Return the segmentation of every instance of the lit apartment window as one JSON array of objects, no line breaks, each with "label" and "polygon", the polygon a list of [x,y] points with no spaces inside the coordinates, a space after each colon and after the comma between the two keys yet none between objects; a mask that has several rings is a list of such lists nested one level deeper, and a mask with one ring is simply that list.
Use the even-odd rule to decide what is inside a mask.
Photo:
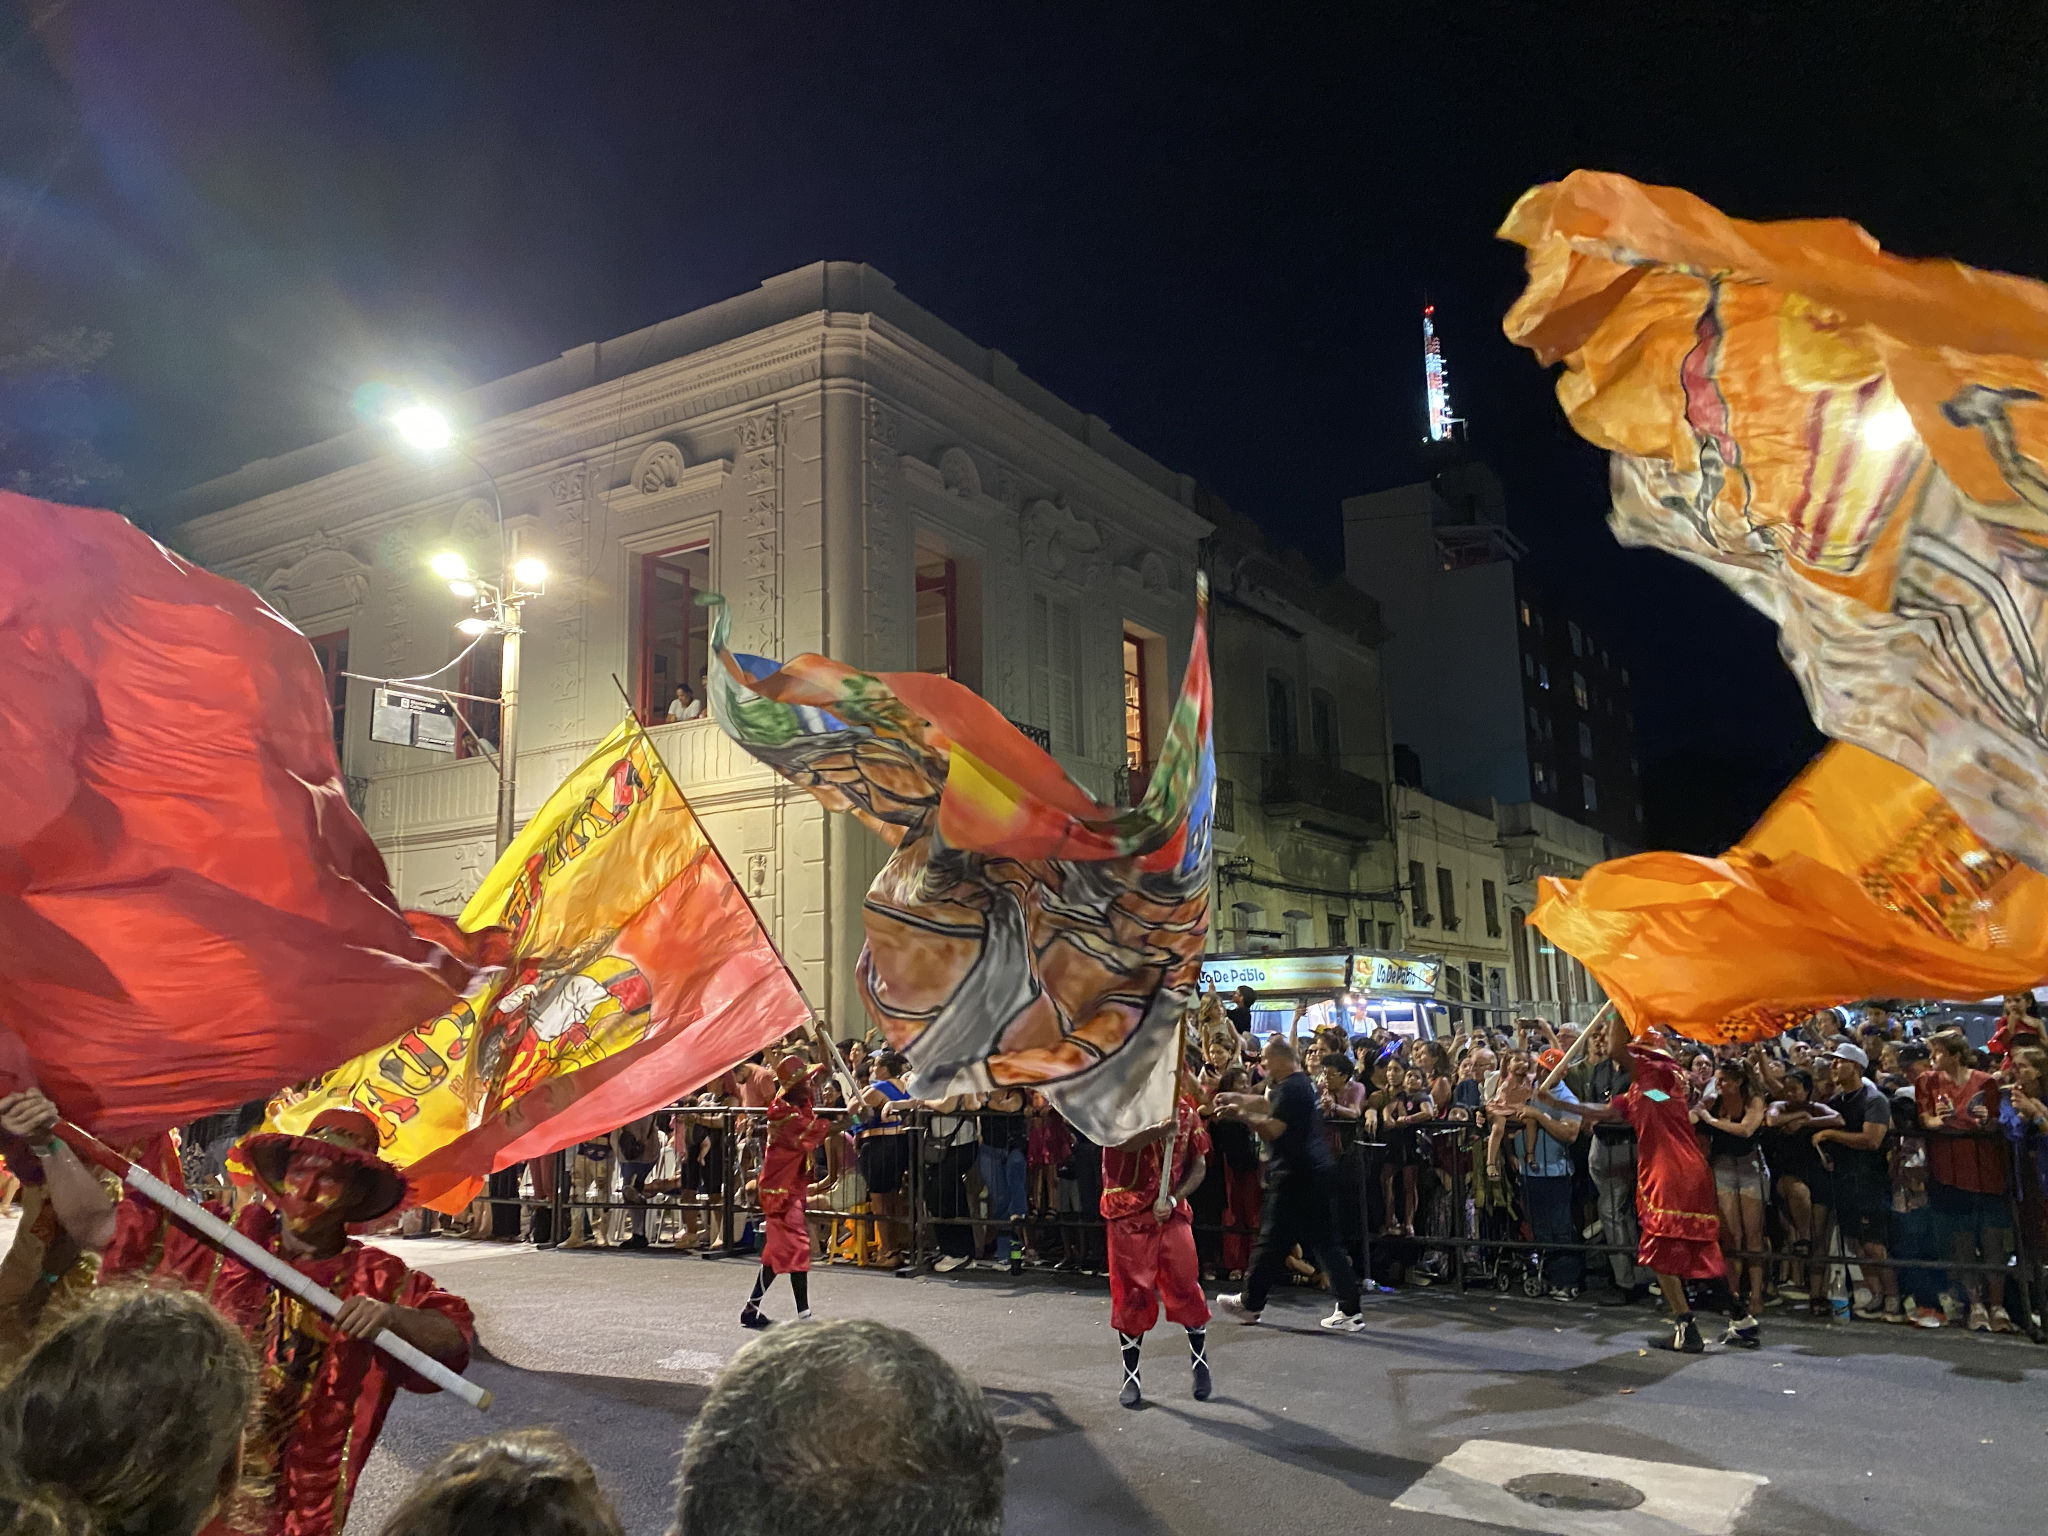
[{"label": "lit apartment window", "polygon": [[1439,865],[1435,870],[1439,903],[1445,930],[1449,932],[1458,930],[1459,922],[1456,906],[1454,878],[1452,871]]},{"label": "lit apartment window", "polygon": [[1569,621],[1568,626],[1571,651],[1573,656],[1577,658],[1582,656],[1584,643],[1582,631],[1576,621]]},{"label": "lit apartment window", "polygon": [[1584,807],[1588,812],[1597,811],[1598,805],[1595,780],[1591,775],[1585,773],[1582,777],[1582,792]]},{"label": "lit apartment window", "polygon": [[1426,927],[1431,925],[1433,918],[1429,908],[1425,866],[1419,860],[1409,860],[1408,865],[1408,889],[1411,919],[1417,926]]},{"label": "lit apartment window", "polygon": [[1498,938],[1501,934],[1497,886],[1493,880],[1482,880],[1482,905],[1487,937]]},{"label": "lit apartment window", "polygon": [[1592,733],[1588,724],[1582,721],[1577,726],[1580,759],[1590,762],[1593,758],[1594,750]]},{"label": "lit apartment window", "polygon": [[1541,761],[1532,763],[1532,774],[1535,790],[1539,793],[1547,792],[1549,785],[1547,768]]},{"label": "lit apartment window", "polygon": [[325,691],[331,712],[333,740],[338,761],[342,758],[345,741],[345,717],[348,679],[343,675],[348,666],[349,631],[344,630],[309,638],[321,669]]},{"label": "lit apartment window", "polygon": [[1572,687],[1574,699],[1579,708],[1586,709],[1590,707],[1590,696],[1586,682],[1582,674],[1575,671],[1572,675]]},{"label": "lit apartment window", "polygon": [[1125,630],[1122,641],[1124,740],[1125,765],[1133,775],[1143,772],[1148,765],[1147,742],[1148,738],[1144,683],[1147,641]]},{"label": "lit apartment window", "polygon": [[710,588],[710,553],[707,545],[700,545],[637,556],[639,607],[636,638],[635,707],[643,723],[651,725],[664,721],[678,683],[687,683],[701,702],[704,695],[703,676],[708,660],[708,610],[694,603],[695,594]]},{"label": "lit apartment window", "polygon": [[1523,627],[1530,627],[1532,622],[1532,616],[1530,604],[1526,601],[1522,601],[1519,606],[1520,620]]}]

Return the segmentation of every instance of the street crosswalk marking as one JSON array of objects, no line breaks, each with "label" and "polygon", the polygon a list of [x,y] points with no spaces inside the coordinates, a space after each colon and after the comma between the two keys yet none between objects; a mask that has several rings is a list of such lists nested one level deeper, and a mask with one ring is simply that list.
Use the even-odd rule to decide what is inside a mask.
[{"label": "street crosswalk marking", "polygon": [[[1769,1480],[1754,1474],[1488,1440],[1467,1440],[1414,1483],[1393,1504],[1394,1508],[1561,1536],[1728,1536],[1755,1492]],[[1643,1503],[1627,1510],[1578,1510],[1542,1507],[1507,1492],[1506,1485],[1517,1478],[1547,1473],[1615,1480],[1642,1491]]]}]

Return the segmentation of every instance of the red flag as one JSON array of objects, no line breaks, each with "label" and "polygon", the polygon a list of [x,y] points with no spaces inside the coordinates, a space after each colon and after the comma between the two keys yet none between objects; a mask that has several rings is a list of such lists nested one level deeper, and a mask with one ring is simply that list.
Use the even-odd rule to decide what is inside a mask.
[{"label": "red flag", "polygon": [[246,588],[192,566],[117,515],[0,493],[0,926],[0,1024],[21,1038],[40,1083],[75,1121],[122,1140],[257,1097],[316,1074],[448,1006],[466,978],[462,964],[409,929],[396,907],[380,854],[344,799],[323,675],[306,639]]}]

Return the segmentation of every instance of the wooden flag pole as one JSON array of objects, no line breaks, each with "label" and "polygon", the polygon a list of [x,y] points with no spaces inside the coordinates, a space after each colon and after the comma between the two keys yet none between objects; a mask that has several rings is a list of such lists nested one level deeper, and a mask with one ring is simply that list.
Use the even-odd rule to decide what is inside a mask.
[{"label": "wooden flag pole", "polygon": [[[118,1175],[124,1183],[204,1238],[262,1274],[271,1283],[332,1319],[343,1305],[339,1298],[163,1181],[70,1122],[60,1120],[55,1132],[81,1157]],[[491,1392],[475,1384],[386,1328],[368,1341],[418,1375],[482,1412],[494,1400]]]},{"label": "wooden flag pole", "polygon": [[1575,1060],[1584,1050],[1593,1028],[1599,1025],[1614,1008],[1611,998],[1594,1015],[1543,1082],[1537,1092],[1537,1096],[1548,1095],[1562,1079]]}]

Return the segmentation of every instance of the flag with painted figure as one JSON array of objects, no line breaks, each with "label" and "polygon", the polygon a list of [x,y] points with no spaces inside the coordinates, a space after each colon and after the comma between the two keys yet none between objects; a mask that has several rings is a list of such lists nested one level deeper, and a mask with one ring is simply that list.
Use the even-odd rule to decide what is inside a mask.
[{"label": "flag with painted figure", "polygon": [[1741,842],[1718,858],[1656,851],[1601,863],[1577,879],[1543,878],[1531,921],[1547,938],[1588,966],[1633,1029],[1662,1024],[1696,1040],[1725,1043],[1770,1038],[1830,1007],[1868,997],[1965,998],[2028,990],[2048,976],[2048,878],[1979,838],[1928,782],[1859,747],[1835,743],[1785,791]]},{"label": "flag with painted figure", "polygon": [[341,1105],[363,1109],[379,1122],[384,1157],[406,1170],[420,1201],[453,1212],[475,1197],[489,1172],[596,1137],[678,1098],[810,1021],[808,1006],[644,730],[628,719],[568,776],[489,873],[454,925],[489,971],[455,1007],[328,1073],[305,1096],[272,1105],[273,1128],[300,1131],[325,1109]]},{"label": "flag with painted figure", "polygon": [[987,701],[957,681],[925,673],[868,673],[811,653],[781,663],[728,650],[728,611],[715,596],[710,704],[721,727],[751,754],[834,809],[855,816],[894,847],[862,906],[866,940],[857,968],[864,1005],[892,1045],[908,1053],[913,1093],[929,1098],[1008,1085],[1039,1089],[1091,1139],[1110,1145],[1168,1118],[1178,1022],[1196,987],[1209,919],[1215,786],[1204,585],[1183,683],[1144,797],[1135,808],[1100,805]]},{"label": "flag with painted figure", "polygon": [[1527,249],[1528,285],[1505,319],[1506,333],[1546,362],[1564,362],[1557,394],[1576,430],[1611,453],[1612,529],[1621,543],[1663,549],[1710,570],[1779,626],[1781,647],[1823,732],[1871,750],[1928,780],[1987,843],[2048,871],[2048,286],[2028,279],[1884,253],[1864,230],[1841,219],[1756,223],[1730,218],[1687,192],[1584,171],[1525,193],[1499,232]]}]

